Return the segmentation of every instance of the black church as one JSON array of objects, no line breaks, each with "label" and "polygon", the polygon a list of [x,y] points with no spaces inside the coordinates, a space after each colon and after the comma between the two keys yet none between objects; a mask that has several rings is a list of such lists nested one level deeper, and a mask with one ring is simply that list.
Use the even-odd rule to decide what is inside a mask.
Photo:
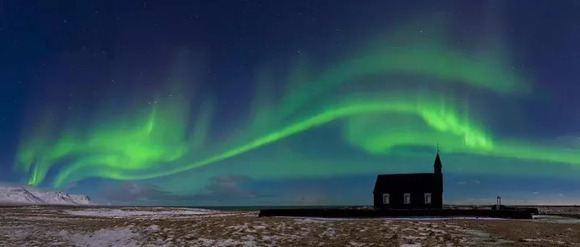
[{"label": "black church", "polygon": [[443,192],[443,184],[442,165],[438,151],[434,163],[434,173],[398,174],[382,174],[378,175],[373,192],[374,198],[374,207],[377,209],[393,209],[442,208],[443,202],[442,196]]}]

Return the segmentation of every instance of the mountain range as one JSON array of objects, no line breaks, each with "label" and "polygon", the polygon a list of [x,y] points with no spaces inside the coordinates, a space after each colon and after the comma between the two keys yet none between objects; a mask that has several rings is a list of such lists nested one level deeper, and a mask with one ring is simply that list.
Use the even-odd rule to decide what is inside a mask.
[{"label": "mountain range", "polygon": [[45,205],[95,205],[87,195],[76,195],[58,191],[42,190],[31,187],[23,186],[0,186],[0,204],[22,204]]}]

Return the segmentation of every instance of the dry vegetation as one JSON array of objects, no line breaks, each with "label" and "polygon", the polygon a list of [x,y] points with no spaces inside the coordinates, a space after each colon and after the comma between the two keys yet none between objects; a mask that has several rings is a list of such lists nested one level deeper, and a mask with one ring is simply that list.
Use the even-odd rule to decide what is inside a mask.
[{"label": "dry vegetation", "polygon": [[580,246],[580,223],[562,218],[548,218],[533,220],[452,219],[325,219],[277,217],[265,218],[256,217],[257,212],[244,212],[158,208],[129,208],[117,209],[45,207],[41,208],[25,207],[0,208],[0,246],[90,245],[95,246],[156,246],[160,245],[171,246],[406,246],[493,246],[497,245],[506,246]]}]

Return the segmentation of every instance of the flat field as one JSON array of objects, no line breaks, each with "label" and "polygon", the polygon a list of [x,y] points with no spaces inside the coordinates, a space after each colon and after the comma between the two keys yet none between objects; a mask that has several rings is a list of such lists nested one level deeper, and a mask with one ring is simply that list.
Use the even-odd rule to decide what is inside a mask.
[{"label": "flat field", "polygon": [[[540,208],[541,215],[532,220],[518,220],[477,218],[394,218],[348,219],[297,218],[283,217],[257,217],[258,211],[224,211],[201,209],[175,208],[122,208],[22,206],[23,207],[0,207],[0,246],[203,246],[580,246],[580,208],[576,207]],[[547,215],[549,212],[560,216]]]}]

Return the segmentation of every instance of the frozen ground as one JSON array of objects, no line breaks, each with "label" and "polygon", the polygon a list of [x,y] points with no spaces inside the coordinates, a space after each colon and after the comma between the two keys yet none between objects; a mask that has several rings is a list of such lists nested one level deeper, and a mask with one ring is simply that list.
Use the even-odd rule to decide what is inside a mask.
[{"label": "frozen ground", "polygon": [[521,220],[458,218],[345,219],[299,218],[283,217],[257,218],[257,212],[223,211],[200,209],[168,208],[76,208],[51,207],[0,207],[0,246],[66,246],[70,245],[81,246],[559,246],[580,246],[580,224],[579,220],[558,216],[540,216],[533,220]]}]

